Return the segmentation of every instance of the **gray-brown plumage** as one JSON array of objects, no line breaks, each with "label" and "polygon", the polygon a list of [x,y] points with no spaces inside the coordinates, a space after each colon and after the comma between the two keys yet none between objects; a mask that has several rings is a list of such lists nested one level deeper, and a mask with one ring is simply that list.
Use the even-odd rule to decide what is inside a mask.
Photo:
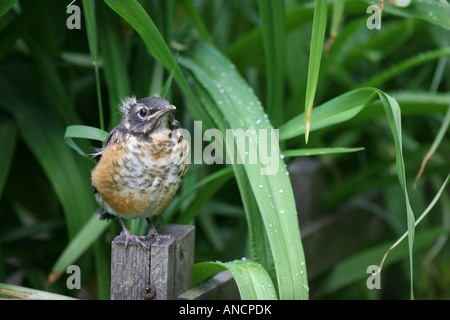
[{"label": "gray-brown plumage", "polygon": [[[176,108],[163,98],[157,97],[149,97],[138,100],[132,97],[125,100],[122,104],[121,108],[123,116],[120,122],[108,135],[103,148],[99,153],[102,157],[92,172],[92,184],[95,196],[100,206],[98,213],[101,219],[118,218],[126,238],[126,243],[133,241],[145,246],[141,240],[154,237],[158,240],[161,237],[151,223],[150,217],[161,213],[174,196],[187,172],[189,165],[189,144],[183,137],[179,122],[173,117],[173,112]],[[147,236],[134,236],[124,225],[122,218],[128,219],[139,218],[146,218],[150,228]]]}]

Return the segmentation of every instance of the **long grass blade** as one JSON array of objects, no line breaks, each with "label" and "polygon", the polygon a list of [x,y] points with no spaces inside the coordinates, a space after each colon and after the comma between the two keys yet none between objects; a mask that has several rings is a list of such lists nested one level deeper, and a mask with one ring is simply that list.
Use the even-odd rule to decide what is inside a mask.
[{"label": "long grass blade", "polygon": [[[4,77],[0,77],[0,82],[2,89],[2,96],[1,107],[10,112],[14,116],[21,135],[48,177],[63,207],[70,237],[74,235],[87,219],[91,212],[95,212],[95,206],[90,187],[89,176],[89,162],[75,160],[75,156],[67,146],[62,138],[64,134],[64,128],[55,116],[48,108],[47,104],[43,103],[37,99],[31,99],[17,93],[16,88],[27,91],[34,86],[21,78],[20,86],[9,78],[7,82]],[[42,123],[47,124],[42,127]]]},{"label": "long grass blade", "polygon": [[[432,209],[439,199],[448,184],[450,180],[450,174],[449,174],[433,199],[427,207],[418,218],[415,222],[414,227],[417,227],[421,221],[425,218]],[[389,253],[394,249],[409,235],[409,231],[406,231],[393,245],[389,247],[389,249],[384,255],[380,264],[378,274],[382,271],[385,261]]]},{"label": "long grass blade", "polygon": [[180,1],[184,11],[188,17],[191,23],[196,29],[203,40],[208,42],[211,43],[213,42],[210,34],[202,19],[195,8],[191,0],[182,0]]},{"label": "long grass blade", "polygon": [[[362,283],[363,286],[371,274],[367,272],[368,267],[373,265],[376,266],[379,261],[380,256],[387,250],[392,242],[387,242],[364,250],[345,259],[338,264],[325,276],[318,281],[316,288],[316,296],[320,298],[333,293],[353,283]],[[413,248],[415,253],[430,247],[441,235],[445,234],[445,230],[441,227],[437,227],[418,232],[416,236],[416,244]],[[392,253],[386,261],[384,266],[386,267],[404,259],[409,256],[409,247],[404,243],[398,246]]]},{"label": "long grass blade", "polygon": [[334,154],[343,153],[347,153],[356,152],[364,150],[365,149],[361,147],[359,148],[346,148],[338,147],[336,148],[321,148],[307,149],[303,149],[287,150],[283,151],[283,155],[286,157],[311,156],[316,155]]},{"label": "long grass blade", "polygon": [[413,249],[415,229],[415,217],[410,204],[406,181],[405,167],[403,154],[402,139],[402,134],[401,115],[400,108],[395,99],[382,92],[379,92],[380,99],[382,102],[394,139],[396,151],[396,159],[397,175],[405,197],[405,202],[407,219],[408,239],[409,256],[410,264],[410,298],[414,299],[413,284]]},{"label": "long grass blade", "polygon": [[115,127],[120,120],[121,115],[117,108],[123,98],[128,97],[132,94],[130,80],[127,68],[127,63],[124,44],[125,40],[122,34],[120,20],[117,16],[111,15],[108,7],[103,3],[97,3],[97,8],[98,16],[101,22],[98,27],[98,37],[101,56],[103,60],[103,69],[105,77],[105,81],[108,88],[110,117],[109,128]]},{"label": "long grass blade", "polygon": [[284,1],[260,0],[257,1],[261,19],[261,23],[263,35],[267,78],[266,84],[267,92],[267,113],[276,128],[283,120],[283,108],[280,107],[283,105],[284,87],[284,83],[286,52],[286,29]]},{"label": "long grass blade", "polygon": [[[260,211],[272,252],[279,292],[279,298],[284,299],[304,299],[308,297],[305,263],[298,226],[296,210],[291,185],[279,153],[279,146],[276,142],[271,144],[272,152],[278,159],[278,167],[272,175],[262,174],[263,164],[249,164],[244,162],[244,168]],[[209,93],[222,116],[231,128],[239,128],[244,131],[249,129],[273,131],[260,103],[248,86],[237,72],[234,66],[217,51],[205,43],[198,43],[190,55],[190,59],[180,59],[180,63],[194,75],[197,80]],[[243,150],[237,150],[238,159],[245,159],[245,154]],[[255,136],[252,143],[262,147],[263,143]],[[251,245],[259,245],[256,243],[251,241]],[[228,156],[231,149],[227,147]],[[235,168],[241,166],[234,164]],[[252,220],[247,221],[251,224]]]},{"label": "long grass blade", "polygon": [[141,37],[151,55],[156,59],[170,72],[174,69],[174,78],[181,83],[184,88],[188,87],[183,76],[174,59],[167,45],[154,23],[145,11],[143,7],[136,1],[105,0],[105,3],[132,26],[138,33]]},{"label": "long grass blade", "polygon": [[330,35],[327,44],[326,49],[327,55],[332,45],[336,39],[338,35],[339,28],[342,18],[344,10],[345,4],[345,0],[336,0],[333,4],[332,21],[331,19]]},{"label": "long grass blade", "polygon": [[311,44],[308,72],[306,93],[305,110],[305,117],[304,121],[306,130],[305,131],[305,140],[307,144],[308,141],[311,123],[311,117],[317,86],[321,61],[323,53],[324,40],[327,21],[327,0],[317,0],[315,3]]},{"label": "long grass blade", "polygon": [[419,170],[416,176],[413,188],[415,189],[428,161],[433,155],[439,146],[445,134],[448,130],[450,123],[450,104],[447,111],[447,112],[444,118],[438,133],[431,146],[421,163],[420,169]]},{"label": "long grass blade", "polygon": [[4,283],[0,283],[0,297],[14,299],[43,300],[75,300],[74,298],[67,296],[56,294],[49,292],[38,290],[20,286],[9,284]]},{"label": "long grass blade", "polygon": [[72,264],[90,247],[94,244],[94,243],[106,229],[110,224],[111,221],[99,220],[95,212],[92,212],[91,217],[86,223],[72,239],[68,246],[66,247],[53,266],[47,281],[47,285],[51,285],[54,282],[65,272],[68,266]]},{"label": "long grass blade", "polygon": [[105,129],[103,111],[100,80],[99,67],[98,37],[95,8],[95,0],[82,0],[83,4],[83,9],[86,23],[86,27],[89,47],[94,68],[96,82],[97,98],[98,109],[99,115],[100,127],[103,131]]},{"label": "long grass blade", "polygon": [[385,82],[399,74],[403,73],[404,71],[408,70],[417,66],[443,57],[450,56],[450,47],[446,47],[420,54],[404,60],[400,63],[391,67],[388,69],[380,73],[373,76],[361,84],[361,87],[366,87],[377,86]]}]

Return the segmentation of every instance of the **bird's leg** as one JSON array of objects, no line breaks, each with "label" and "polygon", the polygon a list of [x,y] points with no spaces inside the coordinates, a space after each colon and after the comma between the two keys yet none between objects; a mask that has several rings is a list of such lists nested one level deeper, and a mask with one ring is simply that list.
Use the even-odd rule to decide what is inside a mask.
[{"label": "bird's leg", "polygon": [[147,239],[154,237],[158,245],[160,243],[161,239],[173,239],[172,235],[159,234],[156,229],[153,225],[150,219],[151,218],[146,218],[146,220],[149,226],[149,230],[147,235]]},{"label": "bird's leg", "polygon": [[141,239],[146,241],[147,237],[136,236],[131,233],[126,227],[122,219],[123,218],[118,217],[118,219],[121,225],[122,229],[121,235],[122,233],[125,237],[125,248],[126,248],[130,240],[142,246],[146,249],[149,250],[149,248],[143,241],[142,243]]}]

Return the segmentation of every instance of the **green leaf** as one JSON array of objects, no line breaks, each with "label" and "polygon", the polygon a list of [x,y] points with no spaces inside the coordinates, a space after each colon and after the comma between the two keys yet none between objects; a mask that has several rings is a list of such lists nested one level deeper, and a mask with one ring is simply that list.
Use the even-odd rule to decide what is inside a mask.
[{"label": "green leaf", "polygon": [[412,300],[414,296],[413,291],[413,250],[415,227],[415,218],[410,204],[406,181],[405,167],[404,163],[402,141],[401,111],[399,105],[393,98],[382,92],[378,92],[379,96],[384,108],[394,139],[396,151],[396,161],[397,173],[405,198],[405,202],[407,218],[408,240],[410,267],[410,281],[411,285],[410,290],[410,296]]},{"label": "green leaf", "polygon": [[19,94],[18,92],[30,92],[34,86],[21,72],[20,80],[10,75],[7,81],[4,75],[0,75],[0,86],[2,90],[2,98],[0,105],[3,109],[11,113],[14,117],[21,136],[42,168],[52,185],[64,211],[70,238],[75,234],[87,219],[89,214],[95,210],[95,204],[90,186],[89,173],[91,164],[85,160],[79,161],[63,141],[64,127],[50,110],[48,104],[37,98],[33,98]]},{"label": "green leaf", "polygon": [[[335,266],[332,270],[322,277],[317,285],[315,294],[320,297],[330,294],[344,287],[356,282],[361,281],[365,284],[370,275],[367,271],[368,266],[378,265],[380,258],[392,242],[388,242],[383,244],[368,248],[345,259]],[[417,234],[416,239],[416,244],[414,248],[414,252],[428,248],[446,231],[439,227],[423,231]],[[409,251],[408,247],[404,245],[400,245],[396,251],[391,254],[384,265],[388,266],[409,256]]]},{"label": "green leaf", "polygon": [[[318,114],[318,127],[330,125],[351,119],[355,116],[371,102],[375,94],[377,94],[383,106],[394,139],[396,154],[396,162],[397,174],[401,188],[404,194],[407,220],[410,264],[411,287],[410,294],[413,299],[413,249],[415,225],[415,218],[410,204],[406,181],[402,142],[402,136],[401,113],[400,108],[396,100],[380,90],[371,88],[361,88],[347,93],[326,103],[321,107],[316,109]],[[293,128],[294,124],[299,122],[299,116],[290,121],[280,130],[285,130],[289,133],[283,136],[284,138],[293,136],[293,130],[298,134],[305,132],[303,128]]]},{"label": "green leaf", "polygon": [[[3,31],[0,38],[0,61],[2,61],[14,44],[17,39],[26,28],[33,22],[35,18],[42,10],[47,4],[50,0],[42,0],[33,2],[23,10],[21,14],[16,16],[13,21]],[[10,8],[11,3],[9,2],[4,3],[3,10],[7,10],[8,6]]]},{"label": "green leaf", "polygon": [[97,99],[99,115],[100,123],[100,128],[105,129],[104,120],[101,93],[100,77],[99,72],[99,64],[98,41],[97,26],[95,12],[95,0],[82,0],[83,6],[83,10],[85,18],[88,41],[89,46],[95,74],[97,94]]},{"label": "green leaf", "polygon": [[336,0],[333,4],[332,20],[331,21],[330,34],[327,45],[326,49],[327,55],[332,45],[337,37],[339,31],[339,27],[342,19],[345,5],[345,0]]},{"label": "green leaf", "polygon": [[71,125],[66,128],[66,132],[65,133],[64,138],[76,138],[89,139],[103,142],[105,141],[108,134],[109,133],[105,131],[94,127],[83,125]]},{"label": "green leaf", "polygon": [[285,65],[286,55],[286,27],[284,1],[257,0],[261,19],[261,23],[263,35],[265,56],[266,65],[267,111],[271,120],[276,128],[283,121],[283,109],[279,106],[283,106]]},{"label": "green leaf", "polygon": [[[445,28],[450,30],[450,4],[446,0],[424,1],[420,1],[416,0],[411,2],[409,6],[405,8],[397,7],[386,2],[383,9],[383,12],[399,16],[419,19]],[[374,4],[378,6],[379,0],[366,0],[365,2],[369,4]]]},{"label": "green leaf", "polygon": [[212,40],[210,35],[202,19],[195,8],[191,0],[182,0],[180,1],[184,11],[189,19],[191,23],[197,30],[201,38],[205,41],[212,43]]},{"label": "green leaf", "polygon": [[109,108],[111,117],[109,125],[109,128],[116,126],[120,119],[121,115],[117,110],[121,100],[132,95],[130,80],[127,68],[127,61],[125,57],[125,49],[124,45],[125,39],[122,35],[121,22],[119,18],[111,13],[108,7],[103,3],[98,3],[98,15],[101,22],[98,27],[98,36],[101,56],[103,60],[103,68],[106,84],[108,88],[109,102]]},{"label": "green leaf", "polygon": [[74,298],[67,296],[52,293],[24,287],[20,286],[3,283],[0,283],[0,297],[7,298],[11,298],[33,300],[74,300]]},{"label": "green leaf", "polygon": [[[263,40],[262,27],[260,26],[254,28],[240,36],[229,45],[226,51],[227,57],[236,64],[248,62],[253,63],[253,57],[264,50]],[[309,24],[313,16],[313,7],[306,5],[302,6],[297,6],[287,12],[286,17],[286,29],[288,33],[293,30],[301,26]],[[241,54],[245,51],[245,55]]]},{"label": "green leaf", "polygon": [[[243,167],[259,208],[261,218],[257,217],[259,213],[246,211],[248,219],[249,229],[253,230],[252,223],[262,218],[266,234],[269,241],[275,269],[280,299],[306,299],[308,295],[305,263],[292,188],[283,163],[280,158],[278,140],[270,144],[271,152],[278,163],[272,168],[276,172],[269,172],[261,163],[251,164],[244,162],[244,166],[234,163],[235,173]],[[188,58],[180,59],[180,64],[192,73],[197,81],[204,87],[214,101],[215,105],[211,106],[213,118],[223,133],[227,127],[256,132],[260,129],[267,130],[269,137],[274,130],[266,117],[259,101],[231,63],[215,49],[203,42],[199,42],[193,49]],[[267,150],[268,145],[256,136],[251,138],[253,142],[249,145]],[[227,150],[228,157],[234,148],[238,159],[246,159],[245,151],[228,145]],[[262,238],[254,238],[250,240],[250,246],[258,246]],[[263,266],[269,270],[270,266]],[[243,189],[240,189],[242,197]]]},{"label": "green leaf", "polygon": [[283,155],[287,157],[307,156],[318,155],[330,154],[345,153],[355,152],[364,150],[364,148],[346,148],[338,147],[336,148],[325,148],[305,149],[287,150],[283,151]]},{"label": "green leaf", "polygon": [[414,184],[414,188],[416,187],[418,180],[422,174],[424,169],[427,162],[432,156],[437,149],[439,145],[440,145],[445,134],[447,132],[450,125],[450,104],[448,108],[448,109],[438,133],[435,138],[429,150],[423,160],[420,167],[419,171],[416,176],[416,178]]},{"label": "green leaf", "polygon": [[259,264],[253,261],[244,259],[245,260],[237,260],[225,263],[221,262],[205,262],[194,265],[194,284],[200,283],[217,272],[227,270],[231,273],[238,287],[240,294],[242,300],[272,300],[277,299],[275,288],[270,277],[264,268]]},{"label": "green leaf", "polygon": [[[392,245],[390,245],[393,241],[367,249],[348,258],[341,262],[330,272],[318,282],[316,295],[320,296],[331,293],[343,287],[360,280],[366,279],[370,276],[366,271],[367,267],[371,265],[378,265],[379,258],[384,254],[383,259],[379,265],[380,270],[410,255],[410,248],[402,244],[402,240],[409,234],[406,232]],[[415,252],[429,248],[442,235],[448,233],[448,230],[438,227],[419,232],[415,237],[415,244],[413,250]],[[433,199],[428,206],[422,213],[415,223],[415,227],[427,216],[443,193],[450,180],[449,174]],[[389,259],[386,258],[390,252]]]},{"label": "green leaf", "polygon": [[305,110],[305,117],[304,121],[306,130],[305,131],[305,141],[308,142],[311,123],[311,113],[313,108],[319,74],[321,60],[323,52],[324,39],[325,35],[327,20],[327,0],[316,0],[315,3],[313,24],[309,62],[306,93]]},{"label": "green leaf", "polygon": [[181,82],[187,88],[184,78],[175,61],[166,43],[154,23],[145,11],[143,7],[135,0],[126,1],[114,0],[105,0],[105,3],[120,16],[129,23],[134,30],[136,30],[141,37],[151,55],[156,59],[170,72],[174,69],[174,76],[176,80]]},{"label": "green leaf", "polygon": [[178,205],[171,207],[172,211],[177,209],[182,202],[184,200],[191,195],[196,191],[202,186],[208,183],[208,187],[203,191],[196,197],[194,199],[184,211],[182,215],[178,218],[176,223],[181,224],[187,224],[192,222],[192,221],[199,212],[199,210],[223,185],[233,176],[233,172],[231,166],[221,170],[214,173],[206,178],[202,180],[191,188],[178,199],[177,202]]},{"label": "green leaf", "polygon": [[14,122],[8,119],[0,119],[0,150],[2,150],[2,155],[0,158],[0,199],[2,198],[3,190],[8,176],[11,163],[14,153],[15,146],[16,144],[17,130],[16,126]]},{"label": "green leaf", "polygon": [[53,266],[48,279],[48,284],[50,284],[57,280],[66,270],[68,266],[72,264],[90,247],[94,244],[94,243],[106,229],[110,224],[111,221],[99,220],[96,214],[92,213],[90,218],[74,237],[71,240],[68,246],[66,247]]},{"label": "green leaf", "polygon": [[0,3],[0,17],[2,16],[14,6],[17,2],[17,0],[6,0],[1,2]]},{"label": "green leaf", "polygon": [[450,56],[450,46],[445,48],[440,48],[432,51],[421,53],[415,56],[408,58],[384,71],[373,76],[369,79],[365,81],[361,85],[361,87],[366,87],[377,86],[385,82],[399,74],[405,71],[415,67],[422,64],[435,60],[441,57]]},{"label": "green leaf", "polygon": [[67,127],[64,137],[66,144],[76,151],[78,153],[84,157],[91,159],[93,155],[90,155],[81,149],[73,140],[73,138],[79,138],[97,140],[103,142],[105,141],[108,134],[106,131],[96,128],[88,126],[80,125],[73,125]]},{"label": "green leaf", "polygon": [[[313,131],[346,121],[356,116],[375,97],[375,89],[371,88],[363,88],[347,92],[317,107],[312,111],[311,118],[311,124],[310,131]],[[280,140],[284,140],[305,134],[305,129],[304,116],[303,114],[293,118],[281,126],[280,127]]]}]

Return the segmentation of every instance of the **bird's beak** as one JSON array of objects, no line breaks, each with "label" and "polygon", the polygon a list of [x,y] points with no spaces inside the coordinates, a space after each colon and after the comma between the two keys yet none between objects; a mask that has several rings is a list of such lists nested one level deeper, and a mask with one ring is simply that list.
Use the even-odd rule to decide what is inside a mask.
[{"label": "bird's beak", "polygon": [[155,118],[159,118],[168,113],[172,112],[177,109],[176,108],[174,105],[168,105],[166,108],[155,113],[154,116]]}]

